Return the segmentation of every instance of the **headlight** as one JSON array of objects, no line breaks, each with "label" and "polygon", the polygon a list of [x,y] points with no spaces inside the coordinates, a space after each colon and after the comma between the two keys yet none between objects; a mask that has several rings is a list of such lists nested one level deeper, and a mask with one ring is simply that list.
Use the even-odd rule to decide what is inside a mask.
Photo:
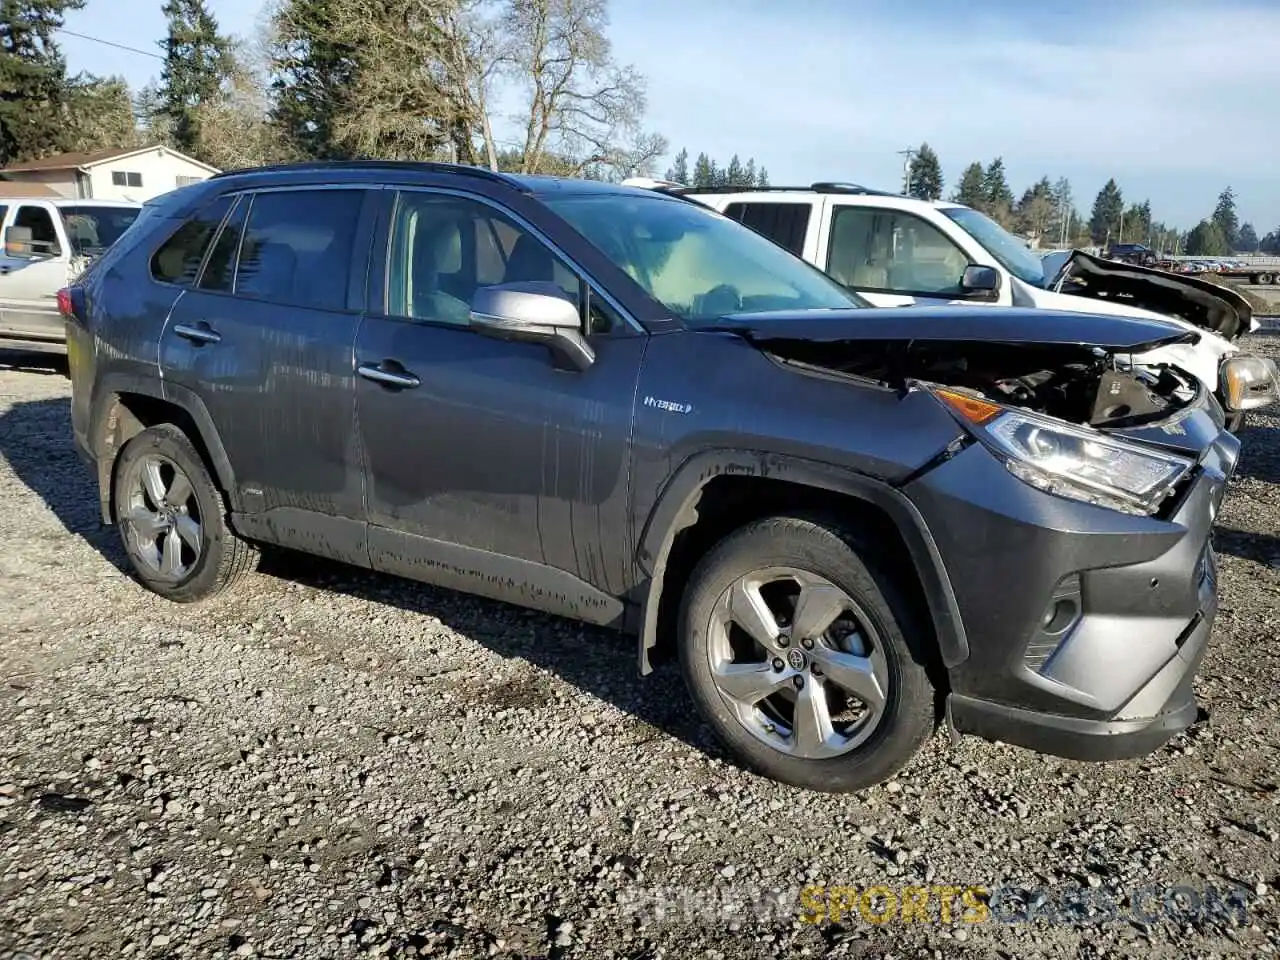
[{"label": "headlight", "polygon": [[975,435],[1003,460],[1010,472],[1028,484],[1049,493],[1135,515],[1155,514],[1182,476],[1194,466],[1189,459],[1108,436],[1092,430],[1020,410],[1013,410],[946,389],[934,393],[972,427]]},{"label": "headlight", "polygon": [[1227,409],[1233,411],[1242,411],[1266,406],[1276,401],[1280,392],[1280,380],[1275,363],[1270,359],[1244,354],[1235,354],[1223,360],[1220,370],[1221,394]]}]

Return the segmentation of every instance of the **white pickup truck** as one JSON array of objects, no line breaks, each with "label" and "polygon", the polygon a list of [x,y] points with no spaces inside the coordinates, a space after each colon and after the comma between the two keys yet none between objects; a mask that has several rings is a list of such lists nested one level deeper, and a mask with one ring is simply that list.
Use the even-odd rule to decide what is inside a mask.
[{"label": "white pickup truck", "polygon": [[57,305],[57,294],[124,233],[141,212],[141,204],[120,201],[57,199],[6,198],[0,183],[0,235],[3,239],[3,251],[0,255],[0,347],[37,345],[57,347],[65,345],[65,326]]},{"label": "white pickup truck", "polygon": [[1177,323],[1200,334],[1198,342],[1168,345],[1133,358],[1140,364],[1172,363],[1199,378],[1213,391],[1227,411],[1230,428],[1239,430],[1245,411],[1274,403],[1280,396],[1275,365],[1269,360],[1242,352],[1233,341],[1258,327],[1247,300],[1233,290],[1198,279],[1100,259],[1075,250],[1049,267],[1026,244],[979,211],[953,202],[921,200],[842,183],[818,183],[807,187],[694,189],[667,182],[637,178],[627,183],[680,195],[711,207],[765,235],[824,271],[877,307],[967,303],[1156,318]]}]

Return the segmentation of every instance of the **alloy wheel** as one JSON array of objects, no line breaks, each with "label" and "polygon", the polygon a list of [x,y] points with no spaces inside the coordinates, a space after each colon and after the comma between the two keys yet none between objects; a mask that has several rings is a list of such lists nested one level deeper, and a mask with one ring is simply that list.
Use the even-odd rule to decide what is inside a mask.
[{"label": "alloy wheel", "polygon": [[890,671],[879,636],[863,610],[846,592],[820,575],[789,567],[770,567],[741,577],[724,591],[712,610],[707,636],[711,675],[718,692],[743,726],[757,738],[782,753],[804,759],[822,759],[846,754],[867,740],[881,722],[890,694]]},{"label": "alloy wheel", "polygon": [[128,498],[126,517],[131,533],[131,543],[137,558],[152,575],[171,582],[180,581],[189,575],[200,558],[203,545],[203,532],[199,506],[190,479],[183,470],[167,457],[152,454],[143,457],[134,464],[126,487]]}]

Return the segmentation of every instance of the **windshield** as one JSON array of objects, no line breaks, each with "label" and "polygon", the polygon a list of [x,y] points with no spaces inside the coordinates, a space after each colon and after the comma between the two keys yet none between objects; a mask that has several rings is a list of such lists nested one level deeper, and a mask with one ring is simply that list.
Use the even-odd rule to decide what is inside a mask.
[{"label": "windshield", "polygon": [[1008,271],[1025,282],[1045,289],[1054,278],[1052,274],[1046,275],[1041,259],[1028,248],[1026,244],[982,213],[967,207],[943,208],[942,212],[972,236]]},{"label": "windshield", "polygon": [[802,260],[738,222],[694,203],[661,197],[612,193],[548,198],[544,202],[675,315],[692,325],[710,324],[733,313],[855,308],[869,305]]},{"label": "windshield", "polygon": [[117,241],[141,214],[139,208],[83,205],[61,207],[60,210],[73,251],[76,255],[98,255]]}]

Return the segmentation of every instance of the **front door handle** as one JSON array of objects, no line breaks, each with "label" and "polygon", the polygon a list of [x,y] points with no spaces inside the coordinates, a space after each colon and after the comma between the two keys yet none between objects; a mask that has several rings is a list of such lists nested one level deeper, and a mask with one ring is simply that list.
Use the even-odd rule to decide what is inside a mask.
[{"label": "front door handle", "polygon": [[383,364],[360,364],[357,369],[358,374],[367,379],[389,386],[400,388],[414,388],[420,386],[420,378],[402,369],[398,370],[388,369]]},{"label": "front door handle", "polygon": [[174,324],[174,333],[178,336],[196,343],[207,343],[212,344],[220,342],[221,338],[220,334],[210,328],[208,324],[202,321],[198,325]]}]

